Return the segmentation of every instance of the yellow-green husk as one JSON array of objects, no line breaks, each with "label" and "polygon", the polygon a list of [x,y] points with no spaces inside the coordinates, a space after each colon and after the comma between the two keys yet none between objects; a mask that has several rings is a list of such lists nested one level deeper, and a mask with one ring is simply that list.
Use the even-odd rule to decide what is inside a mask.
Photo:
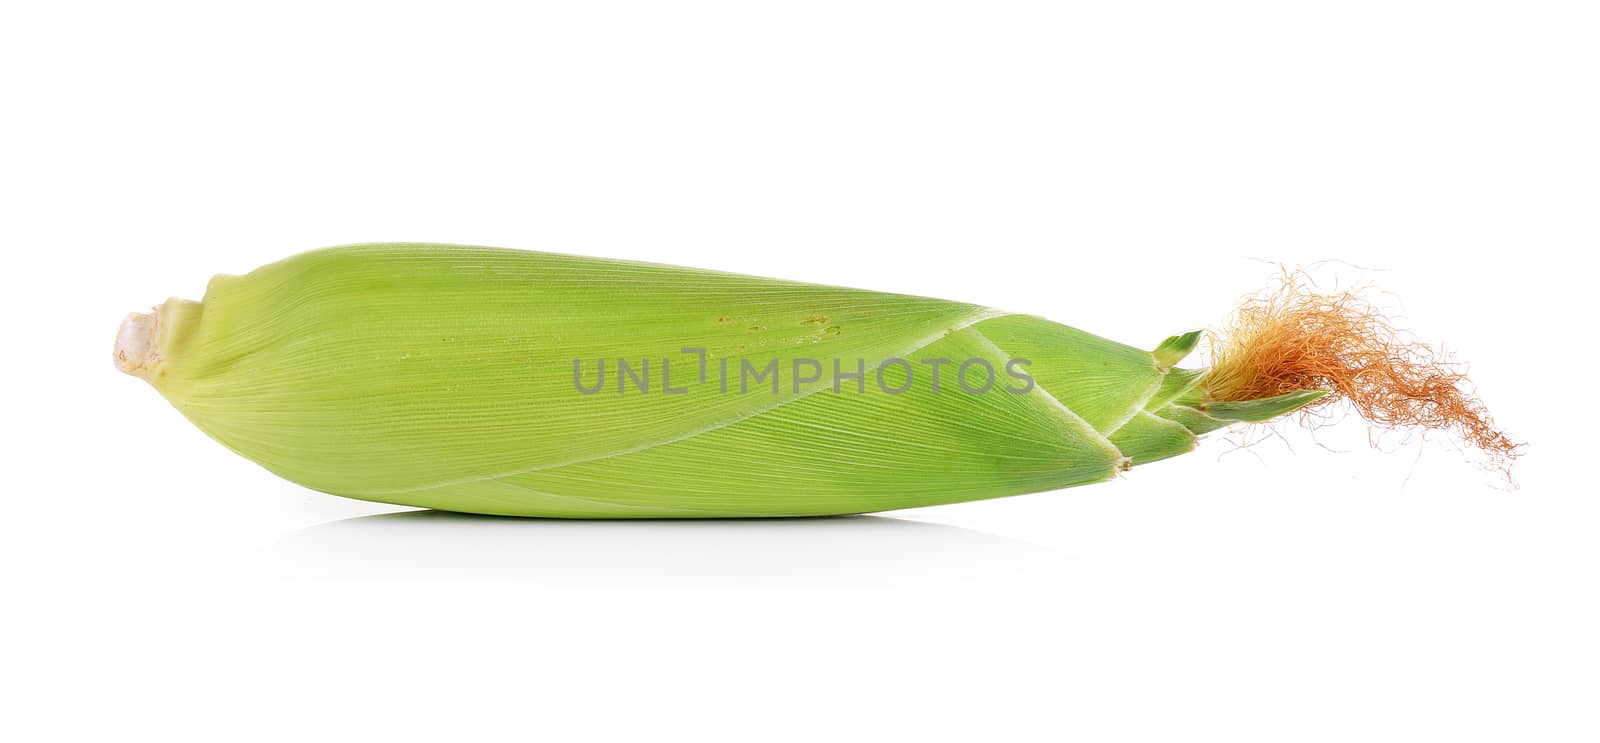
[{"label": "yellow-green husk", "polygon": [[[1195,344],[1197,333],[1174,336],[1151,352],[1045,320],[956,302],[655,265],[522,251],[427,244],[370,244],[311,251],[239,276],[217,276],[200,302],[173,299],[124,326],[117,352],[120,367],[145,379],[209,436],[280,476],[310,488],[352,498],[483,514],[616,518],[783,516],[859,513],[1014,495],[1109,480],[1128,468],[1190,451],[1200,435],[1238,420],[1261,420],[1290,411],[1322,394],[1311,390],[1268,400],[1207,407],[1199,389],[1200,372],[1173,367]],[[1024,395],[996,389],[980,395],[953,388],[950,367],[935,394],[926,366],[918,366],[904,395],[878,390],[873,369],[890,359],[987,359],[997,371],[1020,357],[1037,385]],[[788,372],[796,358],[821,360],[820,378],[795,387],[784,372],[779,390],[722,391],[717,366],[742,359]],[[581,360],[591,384],[597,360],[651,363],[650,391],[612,380],[597,394],[581,394],[574,385],[574,360]],[[852,379],[835,386],[833,359],[851,373],[859,359],[868,371],[864,393]],[[710,372],[703,381],[688,348],[703,349]],[[669,362],[675,395],[661,390],[662,361]]]}]

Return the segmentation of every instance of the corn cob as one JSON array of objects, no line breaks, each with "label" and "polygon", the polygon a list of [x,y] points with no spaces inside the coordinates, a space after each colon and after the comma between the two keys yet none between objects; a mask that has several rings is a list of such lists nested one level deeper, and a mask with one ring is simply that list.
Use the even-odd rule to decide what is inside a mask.
[{"label": "corn cob", "polygon": [[215,276],[200,303],[176,298],[123,322],[115,353],[116,366],[149,382],[195,425],[223,445],[288,480],[322,492],[366,500],[483,514],[593,518],[754,517],[860,513],[1015,495],[1105,481],[1130,468],[1191,451],[1199,436],[1234,423],[1265,421],[1318,402],[1327,392],[1314,376],[1252,399],[1218,399],[1204,372],[1175,366],[1198,345],[1200,332],[1177,334],[1147,352],[1053,322],[963,303],[639,263],[500,249],[426,244],[367,244],[313,251],[237,276]]}]

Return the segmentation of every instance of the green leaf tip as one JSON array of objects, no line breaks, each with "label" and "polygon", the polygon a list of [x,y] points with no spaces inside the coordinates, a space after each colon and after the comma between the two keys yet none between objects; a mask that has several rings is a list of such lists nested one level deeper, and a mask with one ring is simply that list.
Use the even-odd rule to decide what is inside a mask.
[{"label": "green leaf tip", "polygon": [[1245,422],[1263,422],[1293,412],[1306,406],[1328,394],[1331,390],[1319,389],[1306,389],[1266,398],[1245,401],[1217,402],[1208,405],[1205,410],[1210,416],[1221,420]]},{"label": "green leaf tip", "polygon": [[1181,334],[1168,337],[1151,352],[1154,357],[1159,368],[1164,370],[1169,369],[1186,357],[1195,349],[1202,334],[1199,329]]}]

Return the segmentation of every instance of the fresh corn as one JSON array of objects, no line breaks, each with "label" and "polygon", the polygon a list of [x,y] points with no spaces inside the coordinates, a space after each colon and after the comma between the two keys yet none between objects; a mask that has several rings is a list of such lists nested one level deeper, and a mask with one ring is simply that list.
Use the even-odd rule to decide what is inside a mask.
[{"label": "fresh corn", "polygon": [[227,447],[286,479],[316,490],[358,499],[483,514],[596,518],[747,517],[860,513],[1008,496],[1110,480],[1127,469],[1191,451],[1200,435],[1237,422],[1265,421],[1316,401],[1326,390],[1300,389],[1252,401],[1219,401],[1206,394],[1203,372],[1174,367],[1197,345],[1198,331],[1174,336],[1147,352],[1046,320],[955,302],[647,264],[498,249],[426,244],[367,244],[311,251],[239,276],[216,276],[200,302],[175,299],[123,323],[114,357],[119,368],[150,383],[199,428]]}]

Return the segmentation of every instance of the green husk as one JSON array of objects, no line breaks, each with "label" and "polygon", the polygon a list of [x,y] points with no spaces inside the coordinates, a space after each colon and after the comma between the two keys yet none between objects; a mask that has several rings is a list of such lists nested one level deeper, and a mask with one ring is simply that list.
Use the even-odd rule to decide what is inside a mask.
[{"label": "green husk", "polygon": [[[1109,480],[1126,469],[1190,451],[1198,436],[1237,421],[1262,421],[1297,409],[1322,394],[1314,390],[1242,403],[1207,403],[1198,372],[1173,367],[1198,343],[1199,332],[1177,335],[1148,352],[1046,320],[955,302],[655,265],[500,249],[421,244],[369,244],[308,252],[240,276],[217,276],[200,303],[171,299],[150,316],[134,316],[118,340],[118,366],[147,380],[193,423],[222,444],[287,479],[320,491],[365,500],[488,514],[606,518],[784,516],[858,513],[1007,496]],[[1003,391],[1004,371],[985,395],[953,391],[950,366],[937,393],[925,366],[916,368],[903,395],[877,390],[871,370],[890,359],[984,359],[998,371],[1022,357],[1036,385],[1023,395]],[[797,358],[823,360],[817,379],[798,384],[783,372],[779,390],[722,391],[717,367],[742,360],[788,372]],[[575,386],[573,362],[622,359],[652,364],[649,392],[628,385],[582,395]],[[833,359],[868,370],[864,393],[829,366]],[[708,374],[701,379],[697,356],[684,348],[703,348]],[[663,363],[670,366],[672,395],[661,390]]]}]

